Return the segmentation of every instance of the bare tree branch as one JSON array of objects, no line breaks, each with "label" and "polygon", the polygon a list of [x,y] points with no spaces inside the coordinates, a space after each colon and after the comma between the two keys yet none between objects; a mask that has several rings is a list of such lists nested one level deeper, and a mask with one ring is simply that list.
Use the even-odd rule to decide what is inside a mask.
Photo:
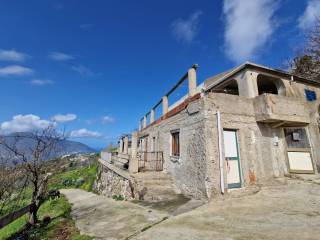
[{"label": "bare tree branch", "polygon": [[[10,153],[19,163],[17,166],[19,166],[20,171],[25,178],[25,184],[19,186],[25,188],[27,185],[32,187],[32,196],[29,223],[33,225],[37,223],[38,220],[37,215],[38,210],[43,202],[46,200],[48,178],[50,174],[45,171],[44,165],[45,161],[49,159],[53,156],[57,146],[60,141],[64,140],[64,135],[58,133],[53,125],[42,130],[29,133],[12,135],[0,137],[0,145],[4,148],[6,152]],[[10,168],[10,164],[7,165],[1,173],[6,174],[15,172]],[[24,148],[23,143],[27,140],[32,143],[30,146]],[[15,186],[16,182],[15,182],[8,183]],[[1,202],[5,203],[7,199],[5,199]],[[1,196],[1,189],[0,187],[0,198]]]},{"label": "bare tree branch", "polygon": [[317,17],[315,26],[310,30],[308,32],[306,38],[306,44],[303,50],[302,54],[300,54],[292,60],[290,65],[293,73],[297,75],[302,77],[320,82],[320,17]]}]

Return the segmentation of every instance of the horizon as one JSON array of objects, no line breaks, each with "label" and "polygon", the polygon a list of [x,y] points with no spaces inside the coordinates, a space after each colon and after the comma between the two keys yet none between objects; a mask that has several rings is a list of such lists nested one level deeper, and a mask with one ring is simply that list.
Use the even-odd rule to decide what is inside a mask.
[{"label": "horizon", "polygon": [[[0,132],[4,134],[21,131],[31,131],[35,129],[42,129],[50,124],[56,124],[59,129],[65,128],[70,134],[70,140],[83,143],[95,149],[105,148],[110,142],[115,143],[120,135],[137,129],[139,120],[185,73],[194,64],[199,64],[198,75],[198,85],[208,78],[248,61],[274,68],[284,69],[288,60],[292,59],[303,46],[305,32],[312,27],[320,10],[320,0],[280,0],[243,1],[239,0],[204,1],[198,2],[196,8],[191,1],[171,1],[151,2],[146,0],[135,2],[129,1],[108,3],[99,1],[81,2],[75,0],[67,1],[28,1],[28,4],[15,0],[3,0],[0,12],[1,25],[0,54],[0,80],[4,90],[1,95],[1,103]],[[184,95],[182,90],[173,97],[178,99]]]}]

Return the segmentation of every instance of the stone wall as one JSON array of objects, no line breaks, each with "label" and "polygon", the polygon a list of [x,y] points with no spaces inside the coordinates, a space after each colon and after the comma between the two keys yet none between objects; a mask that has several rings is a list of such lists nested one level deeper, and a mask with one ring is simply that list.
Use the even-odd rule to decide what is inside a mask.
[{"label": "stone wall", "polygon": [[[172,175],[175,185],[183,194],[197,198],[209,198],[221,192],[220,185],[220,176],[217,119],[217,111],[221,112],[221,124],[223,129],[233,129],[237,131],[240,154],[241,176],[241,185],[245,187],[253,184],[261,184],[266,185],[276,183],[278,178],[284,178],[289,172],[286,143],[282,127],[273,128],[266,123],[257,122],[254,106],[255,98],[250,98],[220,93],[209,93],[201,98],[189,104],[186,109],[171,117],[138,132],[140,137],[148,137],[148,142],[155,137],[157,142],[157,151],[163,151],[164,161],[164,170]],[[309,134],[316,171],[319,166],[320,143],[319,132],[316,121],[318,114],[316,107],[318,102],[306,104],[306,114],[311,116],[311,123],[305,126]],[[171,157],[171,132],[175,130],[180,130],[180,158]],[[224,166],[224,186],[227,187],[226,166]],[[278,144],[273,144],[276,136],[279,140]],[[148,147],[153,144],[149,142]]]},{"label": "stone wall", "polygon": [[[205,140],[204,129],[205,129],[203,113],[203,100],[199,99],[188,104],[187,108],[179,113],[171,117],[149,127],[139,132],[139,137],[148,136],[148,146],[152,145],[151,141],[154,137],[156,140],[156,151],[162,151],[164,159],[164,171],[169,172],[172,176],[175,185],[183,194],[197,198],[207,198],[207,189],[205,184],[207,177],[207,170]],[[171,156],[171,131],[175,130],[179,130],[180,134],[180,157],[178,158]]]},{"label": "stone wall", "polygon": [[[242,185],[245,187],[251,184],[261,184],[266,185],[275,183],[277,178],[282,178],[289,174],[289,167],[287,155],[287,145],[282,127],[272,127],[266,123],[261,123],[257,122],[253,103],[254,99],[218,93],[209,93],[205,99],[206,123],[208,167],[208,174],[213,183],[212,192],[215,192],[219,187],[219,183],[218,178],[220,174],[218,166],[219,155],[218,151],[217,126],[215,114],[218,110],[221,114],[221,124],[223,129],[232,129],[237,130],[238,141],[240,153],[240,158]],[[317,173],[319,168],[319,129],[314,122],[316,117],[312,115],[312,106],[319,104],[316,102],[306,104],[306,115],[311,116],[311,123],[300,127],[305,127],[307,131],[312,147],[312,158],[315,165],[315,173]],[[274,144],[275,136],[279,140],[278,144]]]},{"label": "stone wall", "polygon": [[97,178],[94,184],[94,190],[99,194],[111,197],[115,195],[120,195],[129,200],[136,198],[137,193],[137,186],[135,182],[128,173],[116,167],[111,164],[104,162],[100,160],[99,163],[99,170]]}]

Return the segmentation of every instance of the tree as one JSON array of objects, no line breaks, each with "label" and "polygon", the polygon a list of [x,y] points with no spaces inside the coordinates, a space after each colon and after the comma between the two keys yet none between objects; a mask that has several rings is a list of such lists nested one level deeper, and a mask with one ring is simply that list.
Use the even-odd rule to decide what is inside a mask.
[{"label": "tree", "polygon": [[[27,183],[23,169],[21,166],[16,164],[14,156],[4,149],[0,149],[0,216],[7,213],[7,211],[11,209],[5,208],[8,204],[10,202],[12,206],[20,200],[24,192],[25,187]],[[13,160],[8,159],[14,159]]]},{"label": "tree", "polygon": [[320,18],[318,17],[315,24],[313,28],[308,31],[306,40],[306,44],[301,55],[293,59],[291,64],[292,72],[296,75],[309,79],[313,80],[320,81]]},{"label": "tree", "polygon": [[28,133],[18,133],[0,137],[0,144],[10,156],[14,156],[14,159],[21,170],[24,179],[32,189],[32,197],[29,218],[29,222],[32,226],[38,222],[37,213],[41,205],[47,199],[47,187],[48,179],[50,175],[44,167],[44,162],[54,156],[54,152],[58,146],[58,143],[63,140],[63,134],[57,132],[53,125],[42,130]]}]

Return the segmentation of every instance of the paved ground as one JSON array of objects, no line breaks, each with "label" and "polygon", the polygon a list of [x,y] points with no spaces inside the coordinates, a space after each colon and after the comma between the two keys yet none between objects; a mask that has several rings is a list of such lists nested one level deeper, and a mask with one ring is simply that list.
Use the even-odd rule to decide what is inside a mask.
[{"label": "paved ground", "polygon": [[146,240],[167,240],[172,239],[187,240],[245,240],[252,239],[256,240],[261,239],[272,240],[281,239],[300,240],[305,239],[320,240],[320,185],[314,183],[310,183],[294,180],[289,180],[287,185],[269,187],[265,187],[258,191],[250,191],[244,194],[240,192],[234,192],[227,197],[215,199],[208,204],[189,212],[169,219],[147,230],[133,239]]},{"label": "paved ground", "polygon": [[[302,240],[306,239],[315,240],[320,240],[320,182],[317,184],[299,180],[288,180],[287,185],[283,185],[248,189],[244,191],[235,191],[227,196],[214,199],[209,203],[191,211],[177,216],[171,216],[168,220],[162,221],[168,212],[162,212],[155,210],[150,211],[151,204],[147,208],[128,202],[119,202],[79,190],[62,190],[73,205],[73,215],[76,220],[77,227],[84,233],[94,236],[98,239],[125,239],[148,240],[170,240],[174,239],[185,240],[243,240],[254,239],[275,240],[279,239]],[[171,210],[170,215],[175,215]]]},{"label": "paved ground", "polygon": [[81,190],[75,189],[69,189],[67,190],[61,190],[61,191],[73,205],[72,208],[72,216],[76,222],[76,227],[84,234],[95,237],[95,239],[106,239],[110,240],[117,239],[125,239],[144,229],[148,228],[150,226],[163,220],[167,215],[158,211],[147,208],[128,202],[122,201],[118,201]]}]

